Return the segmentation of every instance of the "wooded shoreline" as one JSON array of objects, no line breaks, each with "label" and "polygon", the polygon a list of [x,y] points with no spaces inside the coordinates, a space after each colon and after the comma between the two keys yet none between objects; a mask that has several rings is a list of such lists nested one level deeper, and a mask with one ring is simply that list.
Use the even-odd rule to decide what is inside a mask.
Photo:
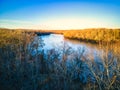
[{"label": "wooded shoreline", "polygon": [[46,31],[42,30],[34,31],[32,32],[39,33],[40,33],[44,35],[45,34],[60,34],[64,35],[65,38],[74,40],[78,40],[82,42],[84,42],[96,44],[101,43],[99,42],[106,43],[106,42],[109,43],[107,42],[112,43],[118,43],[120,40],[120,29],[111,29],[99,28],[97,29],[89,29],[75,30],[44,30]]},{"label": "wooded shoreline", "polygon": [[35,36],[36,35],[40,36],[43,35],[57,34],[61,34],[65,36],[63,37],[69,39],[73,40],[77,40],[81,42],[91,43],[94,44],[98,44],[102,42],[103,43],[119,43],[120,41],[120,29],[109,29],[101,28],[95,29],[91,29],[75,30],[31,30],[27,29],[29,30],[25,29],[2,29],[1,27],[0,32],[0,43],[6,43],[4,44],[11,42],[15,42],[17,43],[22,36],[23,33],[27,33],[28,35],[32,35],[31,34]]}]

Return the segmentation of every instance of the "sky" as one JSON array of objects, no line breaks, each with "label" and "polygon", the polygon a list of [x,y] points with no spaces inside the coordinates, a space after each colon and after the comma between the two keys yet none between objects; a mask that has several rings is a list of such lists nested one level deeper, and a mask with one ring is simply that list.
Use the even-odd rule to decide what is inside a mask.
[{"label": "sky", "polygon": [[46,30],[55,29],[53,30],[62,29],[76,29],[95,28],[120,28],[120,0],[0,0],[0,28],[4,28],[19,29],[42,29]]}]

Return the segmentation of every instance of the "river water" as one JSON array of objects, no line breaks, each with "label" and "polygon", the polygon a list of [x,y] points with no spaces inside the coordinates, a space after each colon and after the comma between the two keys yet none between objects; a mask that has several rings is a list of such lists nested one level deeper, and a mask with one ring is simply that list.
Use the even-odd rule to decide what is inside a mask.
[{"label": "river water", "polygon": [[90,48],[89,46],[79,42],[80,41],[71,40],[65,39],[63,35],[57,34],[50,34],[52,35],[47,35],[41,36],[41,37],[45,44],[44,49],[48,49],[49,51],[49,49],[58,48],[62,46],[64,44],[65,44],[71,47],[75,50],[78,48],[84,48],[89,49],[87,48],[91,49]]},{"label": "river water", "polygon": [[43,41],[44,45],[43,49],[45,50],[58,49],[59,49],[65,46],[67,49],[67,47],[71,47],[71,49],[77,52],[79,50],[83,51],[84,49],[84,54],[88,54],[86,55],[90,54],[94,56],[95,56],[101,53],[102,51],[99,47],[98,45],[93,45],[88,43],[84,43],[76,40],[73,40],[65,39],[63,35],[57,34],[52,34],[48,35],[40,36]]}]

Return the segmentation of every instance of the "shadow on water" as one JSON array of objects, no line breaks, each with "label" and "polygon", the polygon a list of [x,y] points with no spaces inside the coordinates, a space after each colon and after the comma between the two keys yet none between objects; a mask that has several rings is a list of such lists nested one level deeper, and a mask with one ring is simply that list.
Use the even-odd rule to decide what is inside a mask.
[{"label": "shadow on water", "polygon": [[71,41],[67,40],[66,41],[62,35],[52,34],[51,35],[43,36],[36,36],[33,41],[26,45],[15,46],[15,45],[2,48],[0,48],[0,86],[1,90],[6,90],[10,89],[15,90],[85,90],[89,90],[93,89],[102,90],[102,89],[107,90],[114,89],[119,90],[120,86],[120,57],[114,55],[111,49],[102,49],[83,43],[74,43]]}]

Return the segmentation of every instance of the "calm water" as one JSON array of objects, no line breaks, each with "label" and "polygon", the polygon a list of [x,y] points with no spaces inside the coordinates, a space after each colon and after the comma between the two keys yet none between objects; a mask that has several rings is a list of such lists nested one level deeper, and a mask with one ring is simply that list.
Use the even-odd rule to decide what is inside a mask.
[{"label": "calm water", "polygon": [[72,47],[70,48],[76,52],[79,50],[79,51],[83,51],[84,49],[84,54],[87,55],[85,54],[89,55],[90,54],[94,56],[95,59],[95,56],[100,54],[102,51],[103,50],[100,50],[98,46],[86,43],[80,42],[81,41],[71,40],[65,39],[63,35],[56,34],[53,34],[49,35],[41,36],[42,41],[43,39],[44,44],[45,44],[43,48],[44,50],[59,49],[64,47],[68,48],[66,47]]},{"label": "calm water", "polygon": [[[86,44],[82,43],[78,42],[80,41],[70,40],[64,39],[64,36],[63,35],[55,34],[50,34],[52,35],[41,36],[41,37],[45,44],[44,49],[48,49],[46,50],[52,49],[59,48],[63,45],[65,44],[71,47],[75,50],[79,49],[77,48],[82,48],[91,49],[92,51],[92,48]],[[93,49],[95,49],[94,47]]]},{"label": "calm water", "polygon": [[68,59],[73,59],[77,52],[77,55],[80,55],[83,51],[83,55],[86,59],[95,60],[93,61],[97,62],[101,63],[101,57],[103,56],[107,57],[104,55],[106,54],[108,59],[112,58],[113,56],[114,58],[113,52],[110,51],[110,50],[107,52],[100,48],[100,46],[95,44],[85,43],[75,40],[73,40],[65,39],[63,35],[57,34],[51,34],[49,35],[39,36],[43,41],[44,45],[43,47],[44,51],[45,51],[53,49],[58,50],[58,52],[59,52],[67,48],[68,50],[68,48],[72,50],[73,53],[69,56],[72,56]]}]

